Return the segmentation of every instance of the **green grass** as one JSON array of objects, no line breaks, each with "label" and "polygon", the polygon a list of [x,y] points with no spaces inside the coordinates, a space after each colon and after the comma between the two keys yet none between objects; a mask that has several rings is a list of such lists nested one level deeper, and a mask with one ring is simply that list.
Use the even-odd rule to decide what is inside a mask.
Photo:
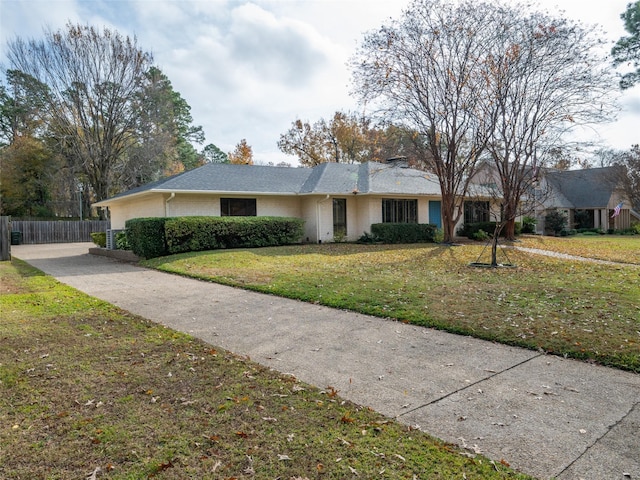
[{"label": "green grass", "polygon": [[522,236],[518,245],[524,247],[541,249],[589,258],[640,265],[640,236],[626,235],[579,235],[568,237],[528,236]]},{"label": "green grass", "polygon": [[[442,329],[453,332],[595,362],[640,373],[640,267],[633,265],[611,266],[546,257],[513,250],[508,251],[508,262],[518,264],[514,269],[491,269],[473,268],[468,265],[489,254],[479,245],[449,247],[434,245],[397,246],[334,244],[192,253],[150,260],[144,264],[166,271],[301,300]],[[638,254],[640,243],[625,244],[631,258]]]},{"label": "green grass", "polygon": [[63,285],[22,262],[0,262],[0,478],[16,480],[86,478],[99,466],[98,479],[249,479],[344,479],[348,478],[439,479],[461,478],[476,479],[528,478],[480,456],[469,458],[451,446],[340,398],[329,385],[322,391],[183,334],[134,316]]}]

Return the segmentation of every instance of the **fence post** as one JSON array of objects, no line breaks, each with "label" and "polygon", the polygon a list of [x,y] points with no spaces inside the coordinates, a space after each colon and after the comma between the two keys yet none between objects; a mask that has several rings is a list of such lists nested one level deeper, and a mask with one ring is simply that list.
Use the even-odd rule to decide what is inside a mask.
[{"label": "fence post", "polygon": [[10,249],[11,240],[10,217],[6,216],[0,216],[0,261],[6,261],[11,259],[11,247]]}]

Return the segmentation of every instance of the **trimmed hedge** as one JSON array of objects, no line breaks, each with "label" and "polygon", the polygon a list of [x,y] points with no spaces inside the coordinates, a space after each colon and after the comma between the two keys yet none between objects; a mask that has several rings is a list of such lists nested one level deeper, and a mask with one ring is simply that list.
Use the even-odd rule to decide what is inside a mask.
[{"label": "trimmed hedge", "polygon": [[248,248],[285,245],[299,242],[304,232],[304,221],[300,219],[280,217],[181,217],[168,219],[165,225],[165,232],[169,253],[174,253],[229,248]]},{"label": "trimmed hedge", "polygon": [[148,218],[137,218],[126,221],[125,225],[129,246],[135,255],[144,258],[153,258],[169,254],[165,237],[165,224],[168,219],[161,217],[150,217]]},{"label": "trimmed hedge", "polygon": [[391,244],[404,243],[418,243],[427,242],[431,243],[435,242],[435,237],[437,229],[436,225],[430,224],[400,223],[378,223],[371,225],[371,231],[374,238],[378,241]]},{"label": "trimmed hedge", "polygon": [[228,248],[247,248],[283,245],[299,242],[304,232],[304,221],[300,219],[280,217],[203,217],[182,217],[133,219],[126,222],[127,236],[131,249],[136,255],[146,258],[150,258],[177,253]]},{"label": "trimmed hedge", "polygon": [[[474,236],[481,230],[482,230],[492,237],[496,227],[496,222],[478,222],[476,223],[471,223],[465,224],[457,230],[457,234],[460,236],[464,236],[474,240]],[[519,236],[522,232],[522,224],[519,222],[515,222],[515,234]],[[503,236],[505,235],[505,229],[503,228],[500,235]]]}]

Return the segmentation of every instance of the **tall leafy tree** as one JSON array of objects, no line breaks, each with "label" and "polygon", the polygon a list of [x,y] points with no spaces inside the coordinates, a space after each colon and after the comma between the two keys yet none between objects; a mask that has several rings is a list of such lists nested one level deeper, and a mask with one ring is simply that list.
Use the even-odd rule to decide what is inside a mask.
[{"label": "tall leafy tree", "polygon": [[47,115],[44,101],[47,94],[47,87],[32,77],[15,70],[8,70],[5,76],[7,85],[0,85],[0,213],[5,215],[24,216],[50,216],[54,213],[51,201],[52,191],[55,181],[55,174],[58,170],[58,159],[53,150],[49,148],[44,137]]},{"label": "tall leafy tree", "polygon": [[229,163],[229,159],[227,154],[214,144],[209,144],[204,147],[202,153],[203,158],[204,156],[204,161],[208,163]]},{"label": "tall leafy tree", "polygon": [[284,153],[297,156],[301,165],[306,166],[313,166],[323,163],[358,163],[369,160],[371,152],[368,135],[370,129],[368,120],[352,113],[346,113],[337,111],[329,122],[322,118],[313,124],[296,119],[289,130],[280,136],[278,146]]},{"label": "tall leafy tree", "polygon": [[42,216],[47,217],[53,216],[54,210],[51,202],[55,175],[57,170],[56,157],[42,141],[30,136],[18,136],[10,145],[3,147],[0,151],[0,170],[2,178],[0,184],[0,197],[2,201],[0,208],[0,212],[4,215],[36,217]]},{"label": "tall leafy tree", "polygon": [[242,139],[236,146],[233,152],[230,152],[228,155],[229,163],[234,164],[249,165],[253,165],[253,154],[251,146],[247,143],[246,139]]},{"label": "tall leafy tree", "polygon": [[612,54],[615,66],[624,64],[632,66],[635,70],[624,74],[620,81],[621,88],[625,89],[630,88],[640,81],[640,0],[633,3],[629,3],[625,12],[620,16],[624,23],[624,28],[630,34],[619,39],[612,50]]},{"label": "tall leafy tree", "polygon": [[101,31],[91,26],[67,24],[66,30],[46,31],[44,40],[25,40],[18,38],[8,43],[7,58],[12,67],[34,78],[48,87],[47,109],[58,136],[69,156],[86,177],[97,200],[105,199],[112,191],[112,170],[123,154],[135,141],[134,133],[139,113],[134,107],[137,96],[143,86],[146,72],[151,68],[152,56],[138,48],[136,40],[105,28]]},{"label": "tall leafy tree", "polygon": [[0,145],[13,143],[18,136],[41,136],[47,119],[46,102],[48,91],[47,86],[28,75],[16,70],[7,70],[5,75],[6,85],[0,83]]},{"label": "tall leafy tree", "polygon": [[298,119],[293,122],[289,130],[280,136],[278,147],[285,153],[297,156],[301,166],[313,166],[323,163],[359,163],[369,161],[376,161],[383,162],[390,158],[399,156],[414,157],[415,153],[412,141],[413,133],[401,127],[390,124],[385,127],[373,125],[371,119],[349,112],[338,112],[334,113],[333,117],[328,121],[322,118],[312,124]]},{"label": "tall leafy tree", "polygon": [[116,170],[121,174],[117,179],[119,188],[128,189],[155,180],[163,176],[194,168],[201,164],[201,155],[197,153],[192,143],[202,143],[204,139],[202,127],[193,125],[193,120],[190,113],[190,106],[173,87],[167,76],[156,67],[152,67],[145,74],[144,84],[136,98],[135,108],[138,112],[135,134],[135,141],[125,152],[122,159],[117,164]]}]

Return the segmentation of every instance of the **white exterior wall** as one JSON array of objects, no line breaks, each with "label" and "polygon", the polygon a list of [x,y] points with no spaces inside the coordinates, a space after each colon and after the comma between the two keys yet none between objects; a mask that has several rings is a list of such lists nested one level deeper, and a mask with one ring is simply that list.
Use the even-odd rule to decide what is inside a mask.
[{"label": "white exterior wall", "polygon": [[126,202],[112,204],[109,208],[111,215],[111,224],[113,229],[124,229],[126,221],[133,218],[154,217],[201,216],[220,216],[220,198],[256,198],[257,216],[271,216],[304,218],[302,208],[302,202],[299,197],[291,196],[286,197],[266,196],[259,197],[254,195],[228,196],[197,194],[176,194],[172,199],[169,193],[156,193],[156,194],[135,199],[131,199]]},{"label": "white exterior wall", "polygon": [[[302,203],[300,197],[294,196],[281,197],[271,196],[266,196],[262,197],[257,197],[256,206],[258,216],[296,217],[297,218],[302,218]],[[241,197],[244,198],[254,198],[250,196]]]},{"label": "white exterior wall", "polygon": [[425,224],[429,223],[429,198],[417,198],[418,218],[418,223]]},{"label": "white exterior wall", "polygon": [[349,216],[350,223],[347,224],[348,236],[348,240],[357,240],[366,232],[371,234],[372,215],[375,213],[376,204],[380,210],[380,199],[378,198],[365,196],[355,196],[351,199],[351,203],[347,202],[347,209],[351,208],[352,212],[346,211],[354,214]]},{"label": "white exterior wall", "polygon": [[177,193],[171,200],[169,195],[166,195],[167,201],[167,207],[164,216],[168,217],[189,216],[220,216],[220,204],[219,197],[213,197],[208,195],[186,194],[181,194]]},{"label": "white exterior wall", "polygon": [[155,196],[144,197],[137,199],[128,200],[127,202],[115,203],[109,207],[112,229],[124,229],[126,221],[133,218],[154,217],[165,217],[165,209],[164,198],[160,195],[153,195]]}]

